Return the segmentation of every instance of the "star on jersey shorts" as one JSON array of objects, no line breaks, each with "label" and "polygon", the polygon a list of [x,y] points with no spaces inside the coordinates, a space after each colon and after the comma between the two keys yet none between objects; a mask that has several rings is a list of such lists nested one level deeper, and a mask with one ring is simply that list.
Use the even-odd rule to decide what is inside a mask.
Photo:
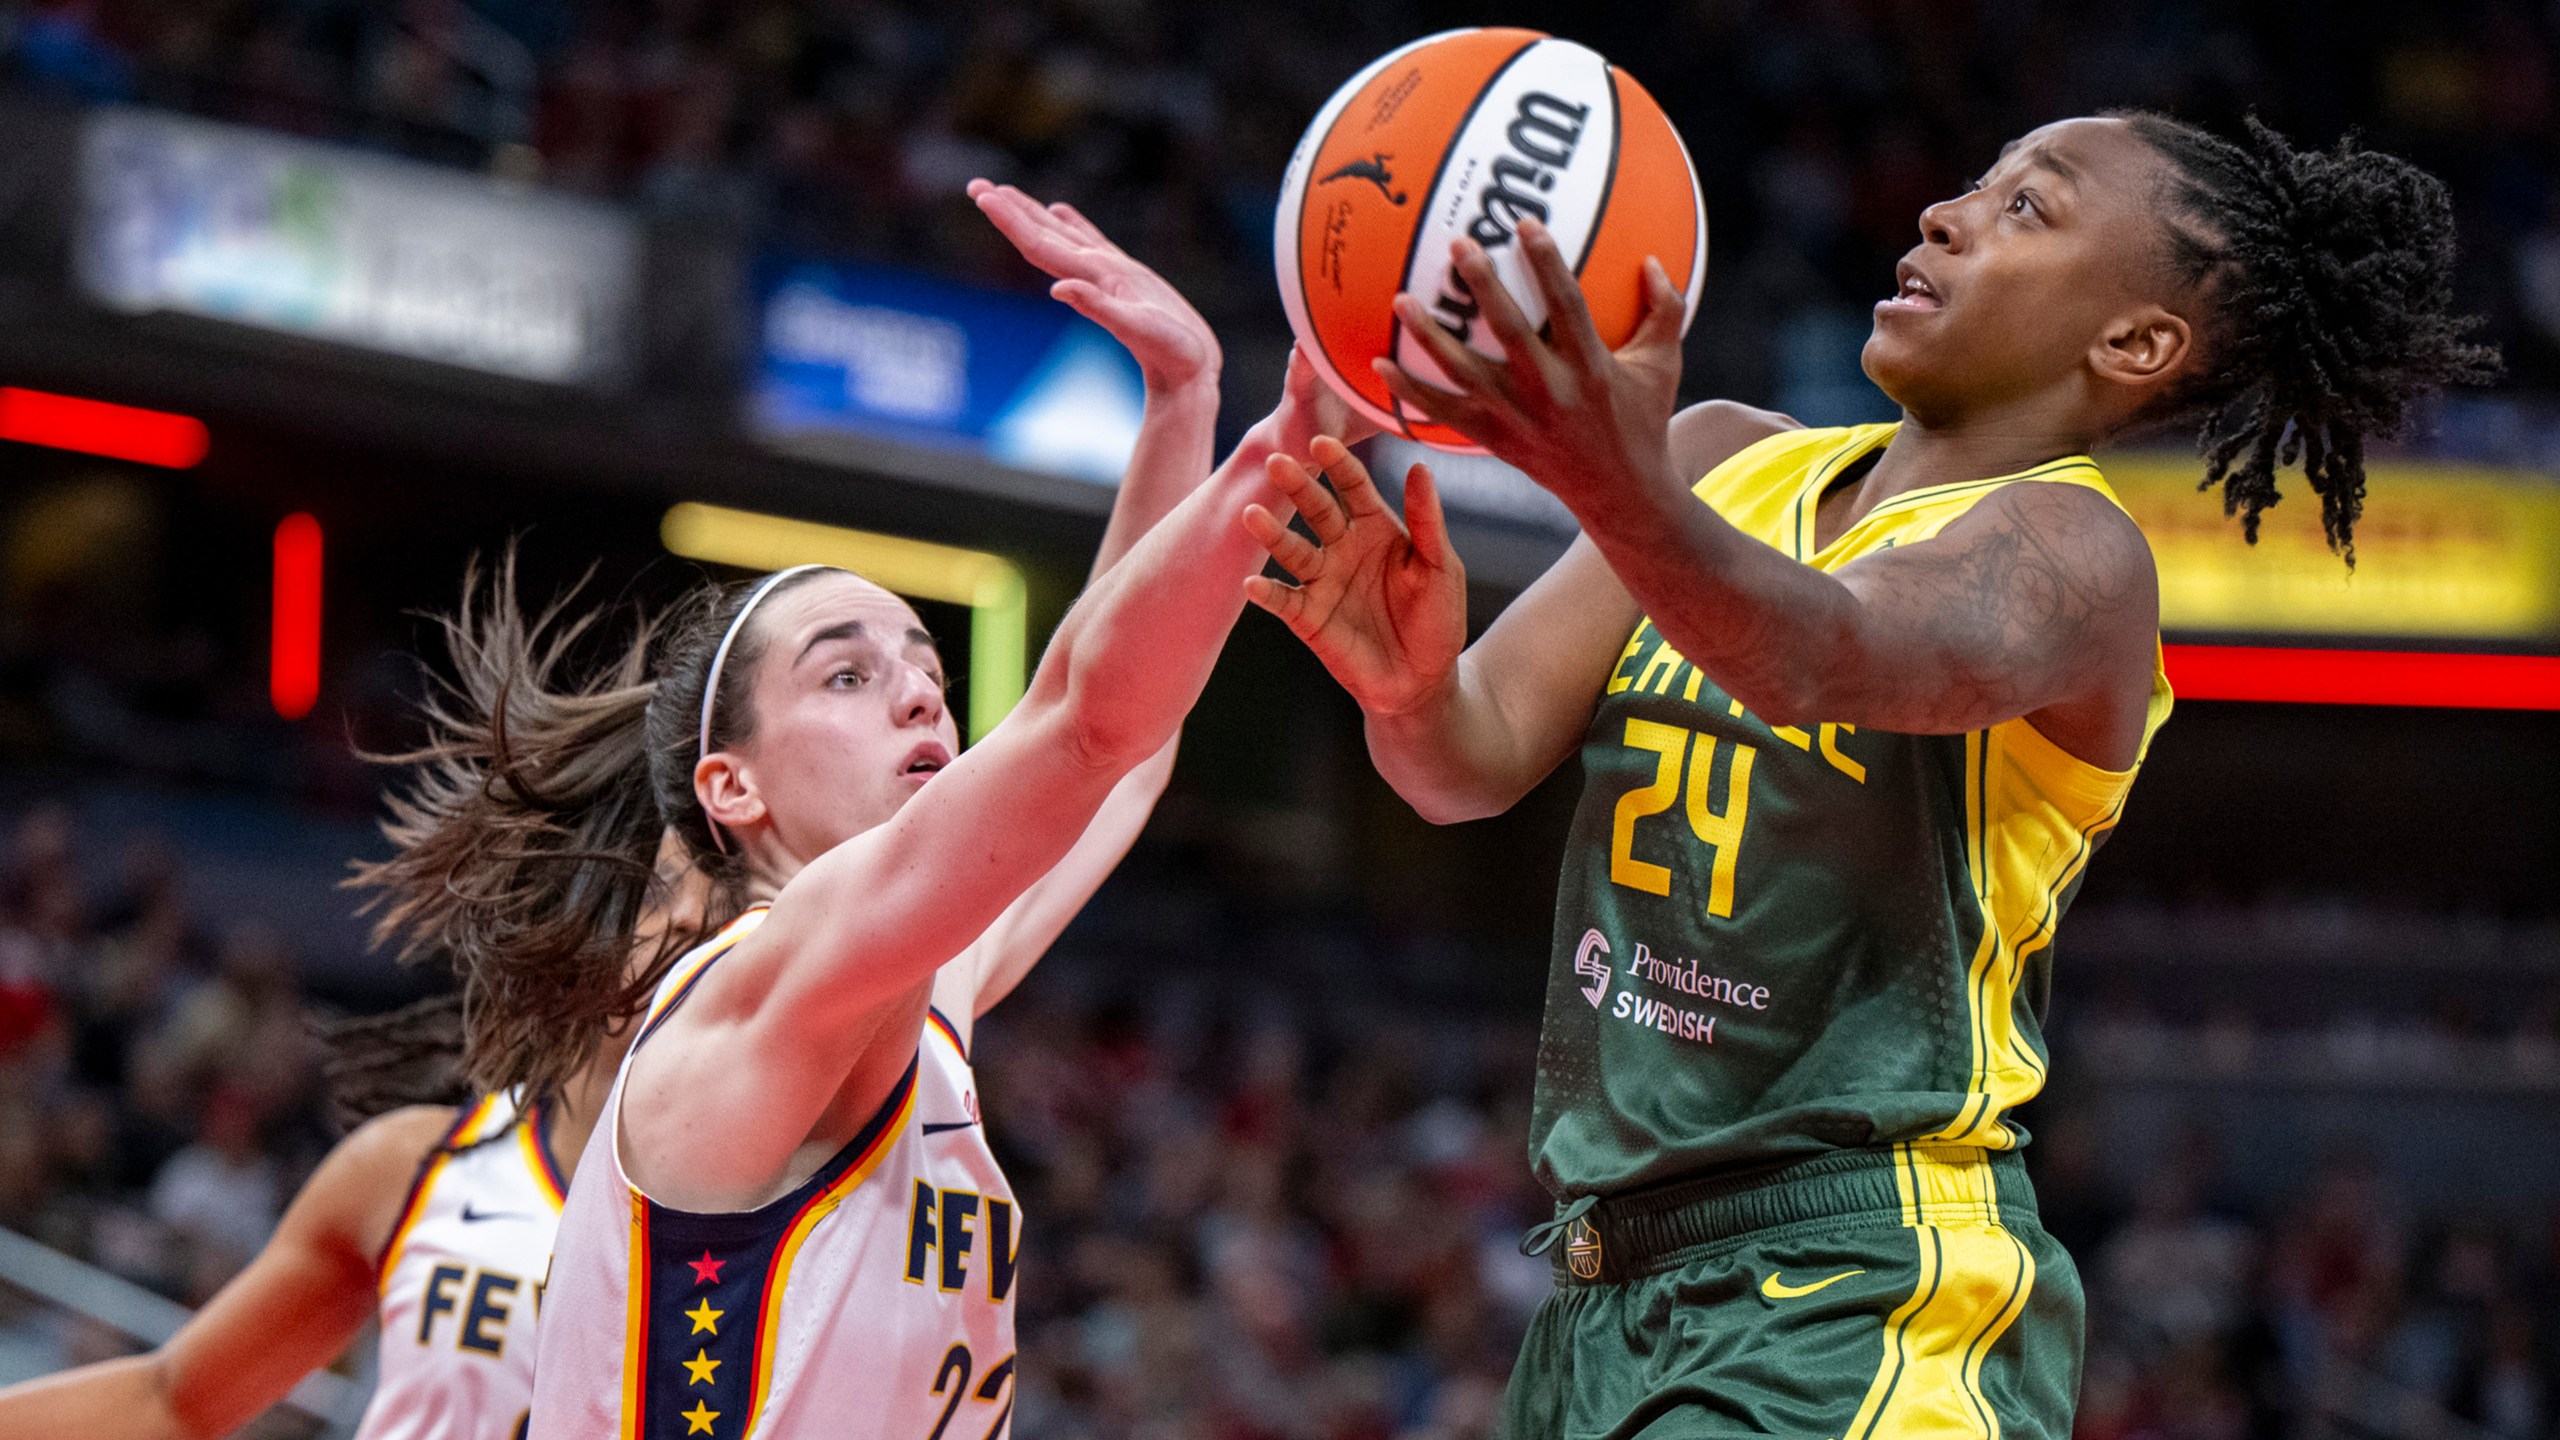
[{"label": "star on jersey shorts", "polygon": [[2032,1191],[2015,1153],[1919,1143],[1835,1153],[1752,1176],[1679,1183],[1567,1209],[1531,1238],[1553,1244],[1559,1286],[1536,1313],[1509,1386],[1504,1432],[1508,1440],[1689,1440],[1693,1437],[1788,1436],[1846,1440],[1999,1436],[2006,1440],[2068,1440],[2079,1380],[2085,1302],[2074,1264],[2037,1222]]}]

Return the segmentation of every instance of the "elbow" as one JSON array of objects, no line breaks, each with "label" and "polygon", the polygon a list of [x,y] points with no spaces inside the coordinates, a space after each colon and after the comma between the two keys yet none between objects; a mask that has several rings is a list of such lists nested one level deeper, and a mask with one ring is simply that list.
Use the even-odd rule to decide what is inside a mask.
[{"label": "elbow", "polygon": [[1454,825],[1492,817],[1506,812],[1519,799],[1517,795],[1498,794],[1485,787],[1399,791],[1419,817],[1436,826]]},{"label": "elbow", "polygon": [[1716,677],[1727,693],[1757,719],[1769,725],[1798,727],[1843,718],[1837,711],[1840,699],[1822,665],[1807,659],[1790,659],[1757,668],[1754,673]]},{"label": "elbow", "polygon": [[1418,816],[1434,826],[1447,826],[1465,823],[1501,813],[1497,807],[1456,803],[1443,799],[1435,799],[1413,802],[1413,807]]},{"label": "elbow", "polygon": [[1129,774],[1164,749],[1170,736],[1162,727],[1114,711],[1114,707],[1089,703],[1068,703],[1057,718],[1062,750],[1080,769],[1117,778]]}]

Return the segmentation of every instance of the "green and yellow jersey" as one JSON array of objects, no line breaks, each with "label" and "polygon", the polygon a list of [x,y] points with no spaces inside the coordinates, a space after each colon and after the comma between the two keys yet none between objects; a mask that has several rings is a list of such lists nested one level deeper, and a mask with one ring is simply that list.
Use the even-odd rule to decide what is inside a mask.
[{"label": "green and yellow jersey", "polygon": [[[2095,847],[2118,819],[2135,772],[2100,769],[2061,750],[2022,718],[1963,735],[1909,735],[1839,725],[1769,726],[1686,661],[1647,621],[1638,625],[1604,687],[1581,753],[1586,780],[1564,859],[1531,1136],[1531,1162],[1556,1195],[1609,1194],[1676,1177],[1914,1139],[2008,1150],[2025,1138],[2008,1113],[2042,1088],[2048,1062],[2040,1025],[2050,989],[2053,934]],[[1924,488],[1886,500],[1826,546],[1814,546],[1815,508],[1829,483],[1891,438],[1894,425],[1784,432],[1747,447],[1697,483],[1694,493],[1742,531],[1826,572],[1887,548],[1929,539],[2002,485],[2031,481],[2082,485],[2114,499],[2093,462],[2074,456],[2003,477]],[[2144,745],[2171,708],[2166,678],[2156,670]]]}]

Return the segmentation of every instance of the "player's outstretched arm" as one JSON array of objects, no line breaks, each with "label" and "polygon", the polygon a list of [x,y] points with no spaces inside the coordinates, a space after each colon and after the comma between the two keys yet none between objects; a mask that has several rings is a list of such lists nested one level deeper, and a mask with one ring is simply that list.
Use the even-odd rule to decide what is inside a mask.
[{"label": "player's outstretched arm", "polygon": [[1128,349],[1139,365],[1145,388],[1144,418],[1092,568],[1096,576],[1109,568],[1211,472],[1223,350],[1208,324],[1174,287],[1123,250],[1075,208],[1062,202],[1043,204],[1014,186],[973,180],[967,191],[980,209],[1029,262],[1054,278],[1050,294],[1100,326]]},{"label": "player's outstretched arm", "polygon": [[2139,696],[2147,692],[2157,625],[2156,579],[2146,542],[2128,516],[2085,487],[2032,483],[2004,488],[1935,537],[1822,573],[1742,533],[1692,498],[1671,454],[1671,412],[1678,379],[1680,298],[1658,265],[1647,265],[1648,312],[1629,344],[1612,353],[1599,339],[1569,267],[1544,228],[1526,221],[1518,233],[1530,271],[1551,305],[1552,340],[1531,328],[1479,249],[1464,241],[1457,261],[1508,359],[1490,362],[1428,325],[1416,330],[1457,388],[1442,391],[1381,360],[1381,374],[1404,401],[1473,437],[1559,495],[1669,643],[1762,718],[1776,724],[1834,721],[1916,733],[1956,733],[2039,712],[2071,720],[2066,746],[2104,765],[2132,764],[2143,728]]},{"label": "player's outstretched arm", "polygon": [[[969,190],[981,210],[1030,262],[1057,279],[1050,293],[1114,335],[1138,360],[1146,390],[1144,418],[1090,573],[1099,578],[1211,472],[1222,352],[1213,331],[1175,288],[1119,247],[1070,205],[1040,203],[1014,187],[976,181]],[[1135,843],[1172,773],[1178,741],[1171,741],[1117,784],[1067,855],[1000,916],[937,980],[937,1001],[962,1027],[1010,993]]]},{"label": "player's outstretched arm", "polygon": [[449,1107],[412,1107],[377,1117],[342,1140],[306,1183],[261,1254],[160,1348],[147,1354],[92,1365],[0,1390],[0,1440],[79,1436],[107,1440],[209,1440],[229,1434],[284,1398],[306,1375],[337,1358],[377,1309],[376,1262],[418,1168],[453,1121]]},{"label": "player's outstretched arm", "polygon": [[1094,583],[1061,624],[1017,709],[885,823],[818,856],[781,889],[764,924],[716,967],[631,1071],[624,1126],[647,1137],[646,1176],[681,1181],[680,1205],[736,1205],[763,1195],[864,1055],[876,1011],[924,982],[987,929],[1029,886],[1058,865],[1121,779],[1170,741],[1199,693],[1242,604],[1242,584],[1264,553],[1235,518],[1247,504],[1284,505],[1264,471],[1275,450],[1305,447],[1316,415],[1315,380],[1301,359],[1281,407],[1251,430],[1227,462]]}]

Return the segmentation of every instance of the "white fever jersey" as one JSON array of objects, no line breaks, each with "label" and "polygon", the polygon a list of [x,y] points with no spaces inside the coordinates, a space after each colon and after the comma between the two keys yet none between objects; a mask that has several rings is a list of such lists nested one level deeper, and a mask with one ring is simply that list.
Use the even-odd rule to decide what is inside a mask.
[{"label": "white fever jersey", "polygon": [[[1014,1290],[1022,1229],[1020,1211],[980,1127],[974,1077],[955,1030],[933,1012],[906,1075],[850,1142],[792,1191],[752,1211],[699,1214],[652,1200],[628,1179],[616,1146],[629,1055],[601,1114],[564,1215],[548,1288],[531,1435],[536,1440],[782,1440],[819,1435],[832,1440],[1004,1440],[1014,1404]],[[759,907],[680,960],[660,988],[631,1052],[636,1053],[712,964],[763,921]]]},{"label": "white fever jersey", "polygon": [[532,1400],[536,1313],[563,1204],[563,1189],[547,1146],[548,1107],[521,1111],[513,1094],[493,1094],[466,1108],[421,1167],[381,1261],[377,1385],[357,1431],[357,1440],[513,1440],[522,1435]]}]

